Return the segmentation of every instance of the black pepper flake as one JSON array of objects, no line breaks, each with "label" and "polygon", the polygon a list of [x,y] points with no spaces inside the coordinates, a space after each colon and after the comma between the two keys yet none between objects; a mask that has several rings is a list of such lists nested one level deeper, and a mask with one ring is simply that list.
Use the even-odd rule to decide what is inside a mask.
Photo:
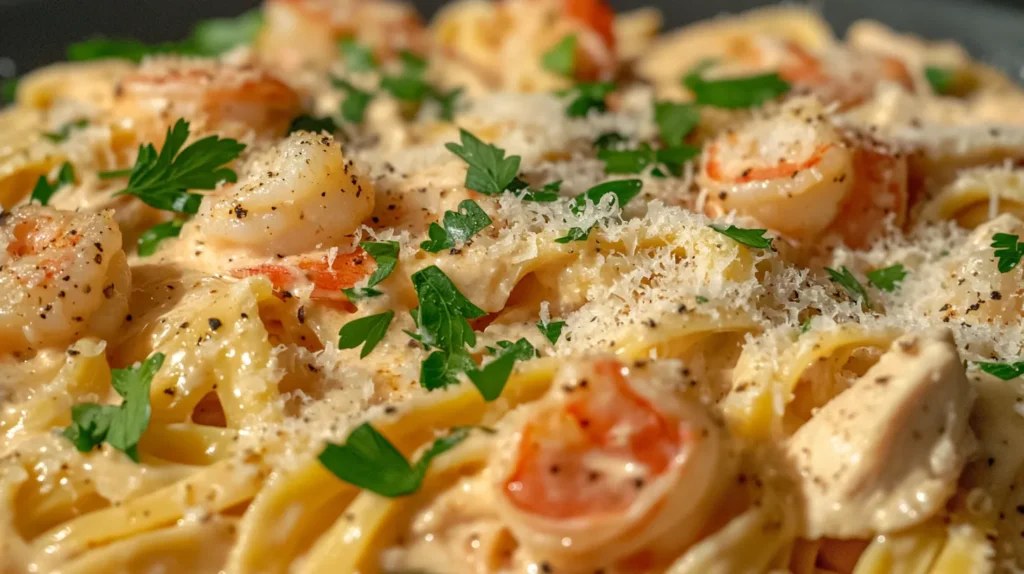
[{"label": "black pepper flake", "polygon": [[219,319],[215,318],[210,318],[208,321],[211,330],[215,331],[221,327],[223,323]]},{"label": "black pepper flake", "polygon": [[990,294],[990,298],[993,300],[1001,300],[1002,297],[1000,292],[998,291],[992,291]]},{"label": "black pepper flake", "polygon": [[97,253],[94,258],[95,263],[100,264],[101,264],[103,259],[101,253]]},{"label": "black pepper flake", "polygon": [[112,297],[115,288],[114,284],[111,284],[104,287],[103,292],[104,297],[108,299]]},{"label": "black pepper flake", "polygon": [[130,322],[134,319],[133,318],[131,314],[127,314],[125,317],[125,320],[129,322]]},{"label": "black pepper flake", "polygon": [[236,218],[241,219],[245,218],[248,214],[248,210],[242,207],[240,204],[235,204],[233,211]]},{"label": "black pepper flake", "polygon": [[297,311],[297,319],[300,324],[304,324],[305,320],[305,307],[301,305]]},{"label": "black pepper flake", "polygon": [[163,393],[168,395],[170,396],[174,396],[175,394],[175,389],[170,387],[163,389]]},{"label": "black pepper flake", "polygon": [[69,356],[77,356],[81,353],[80,352],[74,349],[69,349],[68,348],[67,353]]}]

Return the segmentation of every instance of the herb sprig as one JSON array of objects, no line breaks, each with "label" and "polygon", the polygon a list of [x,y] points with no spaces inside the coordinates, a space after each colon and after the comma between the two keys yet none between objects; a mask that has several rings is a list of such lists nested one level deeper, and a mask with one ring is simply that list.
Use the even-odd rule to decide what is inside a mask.
[{"label": "herb sprig", "polygon": [[1011,380],[1024,375],[1024,361],[1012,363],[984,362],[975,362],[976,365],[983,371],[1005,381]]},{"label": "herb sprig", "polygon": [[54,194],[63,187],[74,184],[75,176],[73,167],[69,162],[64,162],[61,166],[58,172],[57,179],[51,184],[45,175],[40,175],[32,192],[30,197],[30,201],[35,201],[41,205],[46,206]]},{"label": "herb sprig", "polygon": [[458,244],[465,244],[470,238],[490,225],[492,221],[483,209],[473,200],[464,200],[459,205],[457,211],[446,211],[443,217],[443,227],[435,223],[431,223],[428,230],[429,240],[422,242],[420,246],[423,250],[434,253],[447,249],[453,248]]},{"label": "herb sprig", "polygon": [[839,271],[826,267],[825,270],[829,275],[831,280],[844,288],[851,297],[857,300],[861,300],[868,309],[872,307],[866,290],[853,274],[846,266],[842,266]]},{"label": "herb sprig", "polygon": [[763,236],[768,231],[765,229],[748,229],[736,227],[735,225],[724,226],[719,224],[711,224],[710,227],[714,230],[746,246],[758,249],[773,249],[772,238]]},{"label": "herb sprig", "polygon": [[866,276],[869,282],[876,287],[887,292],[893,292],[897,287],[897,285],[903,281],[907,274],[902,264],[897,264],[888,267],[875,270],[867,273]]},{"label": "herb sprig", "polygon": [[1024,242],[1019,242],[1019,235],[1012,235],[1004,233],[996,233],[992,239],[991,247],[994,248],[994,254],[998,259],[997,268],[1002,273],[1008,273],[1016,267],[1024,256]]},{"label": "herb sprig", "polygon": [[400,250],[400,244],[395,241],[386,241],[382,242],[361,242],[360,247],[375,260],[376,267],[367,280],[367,286],[362,288],[346,288],[341,290],[351,302],[365,298],[380,296],[382,292],[372,288],[387,278],[392,273],[398,262]]}]

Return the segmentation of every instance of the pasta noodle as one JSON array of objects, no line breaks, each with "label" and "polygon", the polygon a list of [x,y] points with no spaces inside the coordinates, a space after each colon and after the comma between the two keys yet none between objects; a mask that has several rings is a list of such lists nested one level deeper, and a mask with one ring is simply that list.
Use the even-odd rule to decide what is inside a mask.
[{"label": "pasta noodle", "polygon": [[1024,386],[1024,194],[1020,86],[953,43],[928,41],[860,21],[840,40],[813,9],[788,6],[727,15],[662,34],[656,8],[617,14],[602,0],[463,0],[449,3],[426,25],[407,4],[391,0],[267,0],[260,14],[202,24],[190,40],[158,46],[111,41],[74,46],[75,58],[28,74],[0,123],[0,573],[44,573],[640,574],[983,574],[1024,569]]}]

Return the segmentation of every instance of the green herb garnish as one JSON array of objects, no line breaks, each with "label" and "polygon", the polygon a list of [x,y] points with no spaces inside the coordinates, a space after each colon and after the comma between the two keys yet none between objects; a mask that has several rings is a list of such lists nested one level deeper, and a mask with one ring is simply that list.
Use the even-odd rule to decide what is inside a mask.
[{"label": "green herb garnish", "polygon": [[[189,123],[183,119],[179,119],[172,128],[168,129],[164,144],[159,154],[151,143],[140,147],[135,165],[130,171],[128,187],[115,195],[134,195],[147,204],[158,209],[191,214],[196,214],[203,196],[188,191],[193,189],[212,190],[222,181],[235,182],[238,178],[234,171],[223,166],[237,157],[246,146],[232,139],[222,139],[217,136],[210,136],[199,140],[182,149],[183,144],[189,138]],[[101,173],[101,177],[116,177],[126,175],[125,170]]]},{"label": "green herb garnish", "polygon": [[953,69],[929,66],[924,69],[925,77],[935,93],[942,95],[949,94],[952,90],[956,77],[956,73]]},{"label": "green herb garnish", "polygon": [[290,134],[296,131],[306,131],[316,133],[325,132],[332,134],[338,131],[338,127],[333,118],[329,116],[317,117],[304,114],[292,119],[288,132]]},{"label": "green herb garnish", "polygon": [[670,102],[656,102],[654,116],[662,140],[669,146],[681,146],[686,136],[690,134],[700,121],[700,111],[697,106],[690,104],[682,104]]},{"label": "green herb garnish", "polygon": [[410,465],[398,449],[368,423],[363,423],[351,432],[343,445],[328,443],[318,457],[320,463],[341,480],[383,496],[393,498],[408,495],[417,491],[421,485],[431,462],[434,458],[458,445],[469,435],[469,429],[464,428],[452,431],[448,436],[436,439],[414,465]]},{"label": "green herb garnish", "polygon": [[400,243],[393,241],[383,242],[361,242],[360,247],[375,260],[376,268],[368,279],[366,288],[353,288],[341,289],[350,301],[378,296],[383,293],[372,288],[380,283],[392,273],[397,264],[400,251]]},{"label": "green herb garnish", "polygon": [[511,354],[518,360],[529,360],[538,356],[538,352],[528,340],[523,337],[514,342],[503,340],[497,341],[494,347],[486,347],[490,354],[499,356],[507,354]]},{"label": "green herb garnish", "polygon": [[356,72],[368,71],[377,69],[378,65],[373,52],[371,48],[358,42],[353,38],[344,38],[339,41],[339,48],[345,61],[348,70]]},{"label": "green herb garnish", "polygon": [[764,237],[767,229],[751,229],[739,228],[733,225],[727,227],[717,224],[711,224],[710,227],[714,230],[746,246],[759,249],[772,249],[772,238]]},{"label": "green herb garnish", "polygon": [[520,165],[520,157],[516,155],[505,157],[505,150],[490,144],[485,143],[466,130],[460,129],[461,145],[454,143],[447,143],[446,148],[453,153],[463,159],[468,165],[465,186],[469,189],[489,195],[499,194],[504,192],[516,178]]},{"label": "green herb garnish", "polygon": [[492,221],[483,209],[473,200],[464,200],[459,205],[457,211],[446,211],[443,217],[443,226],[431,222],[428,231],[430,239],[421,243],[420,247],[426,251],[435,253],[445,249],[451,249],[457,244],[465,244],[471,237],[490,225]]},{"label": "green herb garnish", "polygon": [[595,205],[600,204],[602,199],[608,195],[614,195],[617,199],[617,204],[621,210],[627,203],[639,194],[643,186],[643,182],[638,179],[628,179],[626,180],[613,180],[596,185],[574,198],[571,207],[574,213],[578,213],[586,205],[588,200]]},{"label": "green herb garnish", "polygon": [[547,323],[539,322],[536,324],[538,328],[551,343],[556,344],[565,325],[565,321],[553,321]]},{"label": "green herb garnish", "polygon": [[1002,233],[995,233],[991,246],[994,250],[994,254],[998,259],[998,270],[1002,273],[1007,273],[1016,267],[1024,256],[1024,242],[1019,242],[1019,236]]},{"label": "green herb garnish", "polygon": [[892,266],[875,270],[867,273],[866,275],[869,282],[878,288],[885,291],[890,292],[894,291],[898,283],[902,282],[907,274],[902,264],[897,264]]},{"label": "green herb garnish", "polygon": [[831,280],[843,287],[850,296],[856,300],[861,300],[870,310],[871,304],[867,292],[863,286],[846,266],[842,266],[839,271],[826,267],[825,270],[829,275]]},{"label": "green herb garnish", "polygon": [[592,109],[601,112],[607,112],[606,97],[614,91],[616,87],[613,82],[601,82],[597,83],[579,83],[567,92],[572,98],[566,110],[567,115],[571,117],[586,117]]},{"label": "green herb garnish", "polygon": [[180,219],[174,219],[169,221],[156,225],[143,232],[138,239],[137,244],[137,252],[140,257],[147,257],[153,255],[157,250],[161,242],[165,239],[179,236],[184,221]]},{"label": "green herb garnish", "polygon": [[64,124],[55,132],[47,132],[42,135],[54,143],[60,143],[66,141],[69,137],[72,130],[85,128],[90,122],[86,119],[81,119]]},{"label": "green herb garnish", "polygon": [[345,92],[345,97],[340,106],[341,115],[344,120],[354,124],[359,124],[363,122],[365,115],[366,108],[375,96],[371,93],[357,88],[347,81],[342,79],[332,77],[331,82],[333,86],[342,90]]},{"label": "green herb garnish", "polygon": [[0,80],[0,104],[9,103],[14,103],[16,99],[17,88],[19,81],[17,77],[13,77]]},{"label": "green herb garnish", "polygon": [[338,349],[350,349],[362,346],[359,358],[365,358],[383,338],[394,316],[394,310],[389,310],[382,313],[365,317],[348,322],[340,329]]},{"label": "green herb garnish", "polygon": [[576,63],[577,37],[571,34],[566,36],[551,49],[542,56],[542,66],[547,70],[557,75],[570,78],[574,75]]},{"label": "green herb garnish", "polygon": [[714,80],[703,80],[702,73],[710,64],[706,63],[684,77],[683,84],[694,93],[696,104],[731,109],[738,109],[756,107],[786,94],[792,86],[777,74],[773,72],[743,77]]},{"label": "green herb garnish", "polygon": [[1007,381],[1024,375],[1024,362],[1007,363],[985,362],[974,362],[978,367],[985,372],[994,376],[1002,380]]},{"label": "green herb garnish", "polygon": [[67,185],[73,185],[75,178],[73,167],[70,163],[64,162],[59,169],[56,181],[50,184],[45,175],[41,175],[37,181],[30,197],[30,201],[36,201],[41,205],[46,206],[53,195],[61,188]]},{"label": "green herb garnish", "polygon": [[672,173],[677,175],[681,173],[683,163],[699,154],[699,148],[683,144],[670,148],[654,150],[647,144],[642,144],[638,149],[617,150],[607,149],[599,150],[598,156],[605,164],[605,174],[632,174],[639,173],[652,164],[661,164]]},{"label": "green herb garnish", "polygon": [[71,423],[61,434],[72,441],[79,452],[89,452],[104,441],[124,453],[138,463],[137,445],[149,423],[151,410],[149,399],[152,379],[163,364],[164,357],[163,353],[154,353],[139,365],[125,368],[111,370],[112,386],[123,399],[121,405],[101,405],[93,403],[80,403],[72,407]]}]

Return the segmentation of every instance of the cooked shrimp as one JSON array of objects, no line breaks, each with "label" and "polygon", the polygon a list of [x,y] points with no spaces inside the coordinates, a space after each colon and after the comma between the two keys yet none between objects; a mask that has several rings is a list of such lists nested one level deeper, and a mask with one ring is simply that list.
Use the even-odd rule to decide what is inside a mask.
[{"label": "cooked shrimp", "polygon": [[837,102],[843,109],[859,104],[872,97],[878,84],[885,81],[901,85],[909,91],[914,90],[914,80],[907,68],[902,62],[894,57],[856,51],[844,47],[834,46],[817,53],[811,53],[793,42],[785,43],[785,55],[778,69],[779,75],[799,88],[803,88],[815,94],[826,102]]},{"label": "cooked shrimp", "polygon": [[513,438],[512,455],[497,454],[501,471],[495,485],[502,520],[533,556],[583,572],[611,564],[652,566],[695,541],[733,471],[732,457],[723,432],[700,407],[683,401],[652,381],[649,374],[633,372],[614,359],[600,359],[566,368],[560,374],[548,395],[537,404]]},{"label": "cooked shrimp", "polygon": [[339,56],[337,45],[339,39],[351,37],[360,43],[371,47],[379,58],[387,59],[404,50],[419,52],[423,50],[425,39],[423,25],[413,5],[390,0],[267,0],[264,7],[265,24],[256,45],[260,58],[288,70],[295,70],[307,67],[322,69],[329,67]]},{"label": "cooked shrimp", "polygon": [[191,225],[206,244],[215,248],[239,248],[258,255],[293,255],[341,244],[346,236],[352,234],[371,213],[374,206],[374,188],[343,156],[340,146],[330,136],[296,132],[250,160],[240,181],[208,195]]},{"label": "cooked shrimp", "polygon": [[286,258],[279,263],[265,264],[243,267],[232,271],[232,275],[239,278],[257,275],[265,276],[270,280],[276,290],[283,292],[300,293],[311,287],[310,298],[315,299],[341,301],[348,300],[340,290],[352,287],[375,269],[375,262],[361,249],[357,248],[354,252],[338,254],[332,258],[328,255],[316,256],[299,256]]},{"label": "cooked shrimp", "polygon": [[898,226],[905,221],[907,206],[907,170],[905,157],[877,149],[870,143],[845,136],[828,121],[817,99],[799,99],[789,102],[777,115],[752,120],[736,130],[727,131],[708,144],[697,182],[709,194],[705,208],[709,215],[718,216],[731,211],[753,218],[763,225],[798,241],[809,242],[832,236],[854,247],[864,246],[883,229],[890,215]]},{"label": "cooked shrimp", "polygon": [[0,215],[0,350],[17,352],[66,345],[88,334],[102,338],[110,336],[121,324],[127,312],[131,281],[130,273],[122,247],[122,237],[110,211],[94,214],[74,213],[36,206],[24,206]]},{"label": "cooked shrimp", "polygon": [[246,138],[251,135],[258,137],[278,137],[286,132],[290,121],[300,112],[299,96],[288,85],[269,73],[251,66],[237,66],[213,60],[161,57],[145,61],[136,71],[122,78],[118,85],[114,114],[137,121],[145,141],[154,141],[163,135],[163,131],[180,117],[190,120],[193,134],[215,132],[227,137]]}]

